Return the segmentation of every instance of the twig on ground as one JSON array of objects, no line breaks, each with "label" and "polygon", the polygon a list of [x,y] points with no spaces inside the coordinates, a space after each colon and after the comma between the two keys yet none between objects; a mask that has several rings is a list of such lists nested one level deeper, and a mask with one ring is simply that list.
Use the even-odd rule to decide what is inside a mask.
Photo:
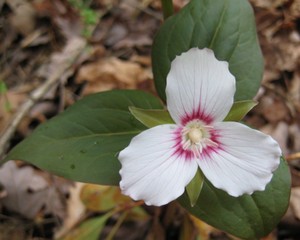
[{"label": "twig on ground", "polygon": [[298,153],[295,153],[285,156],[285,158],[287,161],[298,160],[300,159],[300,152],[296,152]]},{"label": "twig on ground", "polygon": [[83,39],[78,37],[74,37],[69,39],[61,53],[59,53],[55,56],[53,56],[53,61],[52,71],[48,79],[39,87],[30,94],[28,100],[22,104],[11,119],[10,123],[1,134],[0,141],[0,164],[4,163],[3,159],[8,146],[10,140],[14,134],[17,128],[21,121],[35,104],[56,84],[58,84],[61,77],[72,65],[85,48],[87,42]]}]

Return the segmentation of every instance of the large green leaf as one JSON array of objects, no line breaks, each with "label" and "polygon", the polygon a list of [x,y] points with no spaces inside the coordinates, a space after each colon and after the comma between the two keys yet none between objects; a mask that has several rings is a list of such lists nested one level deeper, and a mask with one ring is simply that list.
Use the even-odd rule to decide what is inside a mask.
[{"label": "large green leaf", "polygon": [[171,61],[177,56],[193,47],[205,48],[206,47],[214,50],[215,54],[219,60],[225,60],[229,62],[229,67],[232,74],[236,77],[237,83],[237,91],[235,96],[235,100],[242,100],[251,99],[256,93],[259,87],[263,70],[263,60],[260,48],[257,39],[255,23],[253,12],[248,0],[191,0],[178,14],[167,19],[160,29],[156,36],[154,41],[152,54],[153,70],[156,88],[161,98],[165,100],[165,95],[166,77],[170,69]]},{"label": "large green leaf", "polygon": [[64,112],[38,127],[31,135],[13,149],[8,155],[5,160],[18,159],[29,162],[41,168],[61,176],[78,181],[112,185],[118,183],[120,178],[119,175],[120,164],[117,158],[117,154],[129,144],[131,138],[146,128],[145,126],[133,117],[129,111],[129,106],[146,109],[157,108],[155,109],[163,108],[159,99],[149,94],[139,91],[111,91],[92,95],[86,97],[76,103]]},{"label": "large green leaf", "polygon": [[206,180],[204,184],[196,205],[191,207],[190,201],[187,195],[185,193],[180,199],[180,203],[191,213],[211,225],[236,236],[245,239],[257,239],[266,235],[274,229],[287,209],[289,201],[291,180],[288,166],[284,160],[281,160],[281,163],[279,167],[276,171],[271,182],[267,186],[265,191],[261,192],[256,192],[251,195],[246,195],[236,198],[229,195],[224,191],[216,189]]}]

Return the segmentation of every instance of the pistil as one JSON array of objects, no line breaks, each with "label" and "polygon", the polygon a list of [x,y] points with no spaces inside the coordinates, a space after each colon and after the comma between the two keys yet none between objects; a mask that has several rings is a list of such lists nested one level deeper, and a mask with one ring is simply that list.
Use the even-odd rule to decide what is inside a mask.
[{"label": "pistil", "polygon": [[204,148],[208,146],[216,147],[219,145],[212,140],[211,141],[211,136],[210,132],[213,128],[212,126],[208,126],[198,120],[195,120],[190,122],[183,128],[182,133],[182,148],[185,150],[189,150],[193,152],[196,157],[200,157],[200,156],[203,151]]}]

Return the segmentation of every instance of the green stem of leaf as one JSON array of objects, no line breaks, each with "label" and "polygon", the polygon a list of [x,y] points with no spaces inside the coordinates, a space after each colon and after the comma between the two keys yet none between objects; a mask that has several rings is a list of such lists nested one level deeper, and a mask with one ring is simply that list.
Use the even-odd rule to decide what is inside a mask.
[{"label": "green stem of leaf", "polygon": [[128,211],[126,211],[122,213],[120,217],[119,217],[117,222],[112,229],[106,238],[106,240],[112,240],[117,232],[121,225],[124,221],[126,218],[128,214]]},{"label": "green stem of leaf", "polygon": [[173,15],[174,11],[173,4],[172,0],[161,0],[163,12],[164,20],[165,20],[169,17]]}]

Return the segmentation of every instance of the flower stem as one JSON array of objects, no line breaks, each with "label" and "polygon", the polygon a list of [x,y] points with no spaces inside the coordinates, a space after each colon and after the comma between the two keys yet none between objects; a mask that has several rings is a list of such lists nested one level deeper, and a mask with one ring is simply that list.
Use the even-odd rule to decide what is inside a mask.
[{"label": "flower stem", "polygon": [[125,213],[124,211],[118,219],[117,222],[112,229],[106,238],[106,240],[112,240],[114,237],[116,233],[120,227],[121,225],[124,221],[128,214],[128,211],[125,211]]},{"label": "flower stem", "polygon": [[169,17],[173,15],[174,11],[173,4],[172,0],[161,0],[163,11],[163,15],[165,20]]}]

